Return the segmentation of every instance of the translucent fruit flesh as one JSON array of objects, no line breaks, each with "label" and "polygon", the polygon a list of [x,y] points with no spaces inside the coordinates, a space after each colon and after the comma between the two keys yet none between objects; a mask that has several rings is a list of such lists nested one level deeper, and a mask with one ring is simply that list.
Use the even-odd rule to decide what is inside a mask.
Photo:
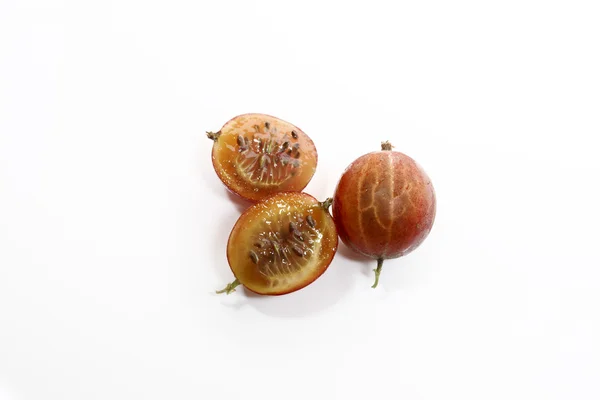
[{"label": "translucent fruit flesh", "polygon": [[227,250],[228,261],[233,272],[239,282],[250,290],[259,294],[278,295],[289,293],[301,289],[314,281],[327,269],[337,249],[338,237],[333,220],[326,208],[313,197],[304,193],[289,192],[277,194],[254,205],[244,212],[235,225],[230,235]]},{"label": "translucent fruit flesh", "polygon": [[236,117],[226,123],[217,134],[212,134],[215,141],[212,152],[213,166],[221,181],[233,192],[251,201],[257,201],[273,194],[285,191],[302,191],[313,177],[317,164],[317,151],[311,139],[299,128],[278,118],[262,114],[245,114]]}]

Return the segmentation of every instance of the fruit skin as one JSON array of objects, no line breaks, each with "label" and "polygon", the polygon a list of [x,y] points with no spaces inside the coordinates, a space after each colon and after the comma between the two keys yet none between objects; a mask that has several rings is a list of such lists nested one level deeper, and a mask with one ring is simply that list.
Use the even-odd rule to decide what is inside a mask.
[{"label": "fruit skin", "polygon": [[341,240],[354,251],[375,259],[392,259],[406,255],[414,250],[426,239],[434,223],[436,212],[436,195],[431,181],[423,169],[410,157],[400,152],[393,151],[389,150],[377,151],[363,155],[350,164],[345,170],[336,187],[332,209],[335,223]]},{"label": "fruit skin", "polygon": [[[318,155],[315,145],[309,136],[296,126],[279,118],[267,114],[255,113],[248,113],[239,115],[227,121],[217,133],[207,132],[207,136],[214,141],[212,152],[212,161],[213,167],[219,178],[229,191],[245,200],[253,203],[279,192],[292,191],[302,191],[308,184],[315,173],[318,161]],[[287,171],[292,177],[277,185],[268,186],[245,179],[236,168],[236,163],[240,156],[239,151],[240,147],[237,141],[238,135],[260,138],[264,141],[268,140],[269,135],[262,131],[265,129],[265,123],[269,123],[269,131],[274,128],[279,130],[275,136],[281,143],[288,141],[291,145],[300,144],[300,155],[297,159],[299,166],[290,171],[291,167],[287,166]],[[260,126],[261,132],[256,132],[254,126]],[[291,132],[295,132],[296,137],[291,137]],[[296,157],[288,157],[290,161]]]},{"label": "fruit skin", "polygon": [[[239,283],[255,294],[276,296],[288,294],[306,287],[317,279],[327,270],[335,255],[338,245],[338,237],[334,221],[327,209],[331,201],[326,205],[320,202],[310,195],[302,192],[281,192],[260,201],[249,208],[239,217],[230,234],[227,247],[227,257],[229,265],[236,278],[230,289],[225,289],[216,293],[231,293]],[[304,210],[313,217],[317,227],[321,233],[319,258],[314,260],[315,268],[311,269],[307,268],[289,277],[290,284],[277,287],[271,286],[269,280],[259,273],[246,254],[252,248],[252,225],[258,221],[269,225],[278,215],[282,215],[296,208]]]}]

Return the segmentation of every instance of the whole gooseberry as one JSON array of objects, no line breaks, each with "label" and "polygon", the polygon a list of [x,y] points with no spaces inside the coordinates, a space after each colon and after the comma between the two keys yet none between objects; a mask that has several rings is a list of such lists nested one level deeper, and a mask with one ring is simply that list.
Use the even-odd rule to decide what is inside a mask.
[{"label": "whole gooseberry", "polygon": [[359,253],[377,260],[374,289],[377,285],[384,260],[397,258],[408,254],[414,250],[425,240],[433,226],[436,212],[436,196],[431,181],[425,172],[412,158],[398,151],[392,151],[392,145],[388,142],[383,142],[381,151],[373,152],[363,155],[350,164],[344,172],[337,185],[332,206],[333,216],[339,236],[348,247]]}]

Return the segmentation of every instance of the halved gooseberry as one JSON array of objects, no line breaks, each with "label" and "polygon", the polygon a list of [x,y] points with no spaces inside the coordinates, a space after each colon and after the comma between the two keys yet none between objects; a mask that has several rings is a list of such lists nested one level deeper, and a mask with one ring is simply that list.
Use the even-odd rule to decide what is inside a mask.
[{"label": "halved gooseberry", "polygon": [[229,190],[246,199],[254,202],[276,193],[286,191],[302,191],[313,177],[317,164],[317,151],[312,140],[302,130],[288,122],[275,117],[263,114],[244,114],[231,119],[217,133],[207,132],[207,136],[214,140],[212,155],[213,166],[220,179]]},{"label": "halved gooseberry", "polygon": [[225,288],[216,293],[232,293],[239,284],[258,294],[271,295],[280,295],[294,292],[307,286],[323,274],[330,264],[337,249],[338,237],[334,222],[328,210],[332,199],[320,202],[306,193],[294,192],[285,192],[276,194],[253,205],[242,214],[232,229],[227,246],[227,256],[230,267],[236,279]]}]

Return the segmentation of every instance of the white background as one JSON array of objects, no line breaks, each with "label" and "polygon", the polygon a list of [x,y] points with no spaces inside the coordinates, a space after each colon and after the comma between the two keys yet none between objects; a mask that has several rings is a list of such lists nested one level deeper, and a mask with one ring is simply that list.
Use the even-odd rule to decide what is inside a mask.
[{"label": "white background", "polygon": [[[417,1],[412,2],[242,1],[0,1],[0,399],[462,399],[600,399],[600,276],[599,236],[600,35],[598,1]],[[438,194],[438,212],[434,228],[426,242],[410,256],[385,263],[379,289],[371,289],[373,263],[354,256],[342,245],[326,274],[304,290],[279,298],[251,296],[242,289],[227,297],[213,294],[233,278],[224,255],[228,233],[245,206],[228,195],[212,168],[206,130],[218,130],[230,117],[247,112],[266,112],[298,125],[313,138],[320,155],[317,172],[306,191],[321,199],[331,195],[343,170],[353,160],[388,139],[400,150],[416,159],[429,173]]]}]

